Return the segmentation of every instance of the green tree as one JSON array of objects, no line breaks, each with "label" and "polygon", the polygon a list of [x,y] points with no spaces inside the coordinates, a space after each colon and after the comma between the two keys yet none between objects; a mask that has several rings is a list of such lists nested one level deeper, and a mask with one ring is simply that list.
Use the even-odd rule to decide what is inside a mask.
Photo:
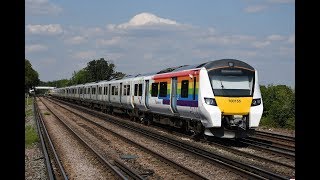
[{"label": "green tree", "polygon": [[82,69],[78,71],[79,72],[74,71],[73,75],[69,82],[70,85],[82,84],[85,83],[90,82],[89,79],[89,74],[87,70],[86,69]]},{"label": "green tree", "polygon": [[110,80],[110,79],[123,77],[126,75],[123,73],[114,71],[116,65],[107,61],[103,58],[98,59],[100,60],[93,60],[88,63],[86,68],[85,69],[88,73],[88,82],[91,82],[105,80]]},{"label": "green tree", "polygon": [[264,109],[263,118],[264,121],[268,121],[268,124],[270,124],[274,126],[284,128],[282,127],[294,128],[295,120],[295,92],[289,87],[285,85],[269,85],[268,87],[262,86],[260,86],[261,93],[262,93]]},{"label": "green tree", "polygon": [[28,92],[30,88],[34,88],[36,86],[40,83],[38,72],[33,69],[31,64],[29,60],[25,59],[25,92]]}]

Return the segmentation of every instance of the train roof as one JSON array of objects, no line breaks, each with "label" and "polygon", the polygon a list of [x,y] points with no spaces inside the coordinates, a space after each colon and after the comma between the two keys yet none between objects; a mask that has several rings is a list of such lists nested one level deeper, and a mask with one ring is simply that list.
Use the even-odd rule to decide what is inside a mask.
[{"label": "train roof", "polygon": [[222,59],[220,60],[210,61],[206,63],[205,63],[201,66],[206,68],[207,69],[209,69],[223,67],[227,67],[231,66],[232,63],[232,66],[236,67],[240,67],[252,70],[254,71],[254,68],[248,64],[242,61],[234,59]]},{"label": "train roof", "polygon": [[[240,60],[232,59],[222,59],[218,60],[214,60],[208,61],[204,63],[189,65],[184,65],[172,67],[167,68],[160,71],[147,73],[141,74],[131,75],[127,75],[121,78],[115,78],[108,80],[103,80],[94,82],[90,82],[83,84],[78,84],[81,85],[88,85],[97,83],[101,83],[105,82],[121,80],[134,78],[139,77],[155,75],[164,73],[175,72],[192,69],[195,69],[204,67],[207,69],[209,69],[230,66],[230,62],[231,63],[236,67],[241,67],[249,69],[254,71],[254,68],[248,64]],[[67,88],[78,86],[79,85],[68,86]]]}]

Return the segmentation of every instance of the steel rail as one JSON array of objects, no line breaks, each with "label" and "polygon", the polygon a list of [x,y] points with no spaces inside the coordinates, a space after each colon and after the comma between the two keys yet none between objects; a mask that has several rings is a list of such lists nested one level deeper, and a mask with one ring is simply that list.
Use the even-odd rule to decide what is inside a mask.
[{"label": "steel rail", "polygon": [[34,97],[33,107],[34,117],[35,122],[36,122],[38,134],[41,142],[42,151],[43,155],[44,155],[47,172],[47,175],[49,180],[53,180],[55,179],[52,166],[50,162],[50,158],[48,154],[48,150],[45,144],[43,134],[42,135],[39,123],[39,118],[40,118],[38,113],[38,109],[36,107],[36,103],[35,105],[36,98]]},{"label": "steel rail", "polygon": [[54,116],[65,126],[68,131],[72,133],[72,134],[77,139],[98,157],[101,163],[105,164],[112,170],[113,174],[119,177],[124,180],[128,180],[128,178],[126,177],[118,170],[99,153],[94,149],[82,138],[68,125],[59,117],[40,99],[43,103]]},{"label": "steel rail", "polygon": [[289,136],[276,133],[272,133],[263,131],[259,131],[257,130],[254,132],[258,135],[268,136],[268,137],[281,139],[284,140],[295,141],[295,137],[293,136]]},{"label": "steel rail", "polygon": [[[80,117],[81,118],[85,119],[89,122],[111,133],[125,141],[129,142],[129,143],[139,147],[140,148],[146,152],[155,156],[169,164],[176,167],[176,168],[192,177],[192,178],[197,179],[208,179],[198,173],[186,167],[184,167],[177,163],[154,151],[142,145],[135,142],[120,134],[109,129],[108,129],[100,124],[93,121],[86,117],[85,117],[82,115],[64,107],[59,104],[56,104],[59,106],[76,115]],[[141,175],[140,177],[142,178]],[[53,103],[55,103],[54,101]]]},{"label": "steel rail", "polygon": [[289,177],[284,176],[247,164],[236,161],[205,150],[198,148],[186,143],[178,141],[168,137],[160,136],[156,133],[152,132],[148,130],[142,129],[136,130],[137,127],[132,125],[117,117],[102,113],[97,111],[89,110],[88,109],[71,103],[66,103],[72,107],[76,107],[90,114],[102,118],[108,118],[112,122],[120,126],[125,127],[131,130],[150,137],[165,143],[170,144],[178,148],[192,153],[208,160],[214,163],[223,165],[228,168],[235,170],[239,173],[244,175],[250,178],[261,179],[289,179]]},{"label": "steel rail", "polygon": [[[37,108],[37,112],[39,119],[40,122],[42,126],[42,128],[45,134],[46,138],[51,150],[52,150],[53,156],[58,166],[58,168],[62,177],[64,178],[62,179],[68,180],[68,176],[66,174],[65,170],[62,165],[59,157],[52,142],[51,138],[48,132],[44,123],[43,118],[40,112],[38,105],[35,107]],[[39,125],[39,129],[40,131],[40,127]],[[55,180],[55,177],[54,178]]]}]

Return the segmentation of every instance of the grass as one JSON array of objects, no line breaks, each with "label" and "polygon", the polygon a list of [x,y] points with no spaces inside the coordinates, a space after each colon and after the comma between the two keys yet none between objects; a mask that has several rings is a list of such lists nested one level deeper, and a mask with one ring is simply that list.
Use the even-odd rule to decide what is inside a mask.
[{"label": "grass", "polygon": [[32,116],[33,112],[32,109],[28,109],[25,113],[26,113],[26,117]]},{"label": "grass", "polygon": [[36,129],[35,129],[30,125],[29,125],[25,127],[25,143],[26,147],[28,147],[33,146],[31,145],[37,142],[39,142],[38,134],[37,133]]},{"label": "grass", "polygon": [[30,97],[27,98],[29,99],[25,98],[25,106],[28,106],[29,104],[29,106],[33,104],[33,97],[28,96]]}]

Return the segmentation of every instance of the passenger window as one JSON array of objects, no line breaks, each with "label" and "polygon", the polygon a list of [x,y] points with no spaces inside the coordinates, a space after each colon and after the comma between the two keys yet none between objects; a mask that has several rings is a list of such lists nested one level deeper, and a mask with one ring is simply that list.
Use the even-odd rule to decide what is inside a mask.
[{"label": "passenger window", "polygon": [[115,90],[115,86],[112,86],[112,93],[110,94],[114,95],[115,93],[114,94]]},{"label": "passenger window", "polygon": [[193,100],[195,100],[195,99],[196,95],[195,97],[196,93],[196,77],[194,77],[193,91]]},{"label": "passenger window", "polygon": [[142,96],[142,84],[139,84],[139,96]]},{"label": "passenger window", "polygon": [[137,94],[138,90],[138,84],[135,84],[134,92],[134,96],[137,96],[138,92]]},{"label": "passenger window", "polygon": [[115,86],[115,95],[118,95],[118,86]]},{"label": "passenger window", "polygon": [[102,94],[102,87],[99,87],[98,90],[98,94]]},{"label": "passenger window", "polygon": [[181,83],[181,98],[188,98],[188,94],[189,82],[188,80],[183,80]]},{"label": "passenger window", "polygon": [[152,89],[151,96],[153,97],[157,97],[158,95],[158,87],[159,83],[152,83]]},{"label": "passenger window", "polygon": [[127,95],[130,95],[130,85],[127,85]]},{"label": "passenger window", "polygon": [[166,97],[167,95],[167,82],[160,82],[160,90],[159,97]]},{"label": "passenger window", "polygon": [[123,96],[126,96],[127,86],[128,85],[123,85]]}]

